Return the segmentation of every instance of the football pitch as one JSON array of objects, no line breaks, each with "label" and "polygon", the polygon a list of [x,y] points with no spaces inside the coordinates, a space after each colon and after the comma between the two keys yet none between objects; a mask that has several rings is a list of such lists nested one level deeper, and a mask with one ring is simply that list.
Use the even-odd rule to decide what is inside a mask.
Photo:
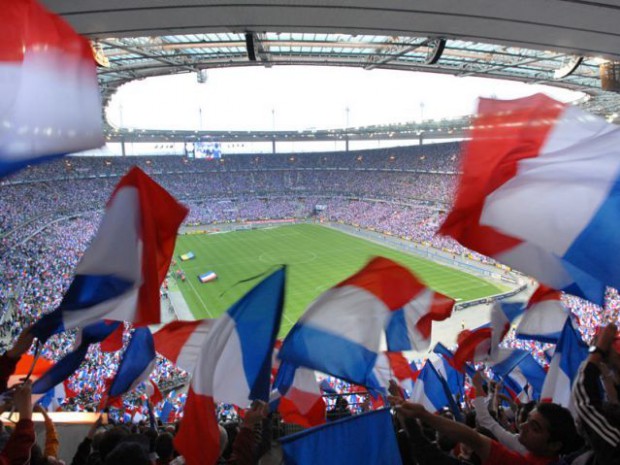
[{"label": "football pitch", "polygon": [[[453,298],[465,301],[483,297],[501,292],[499,287],[478,277],[360,238],[326,227],[310,224],[298,224],[251,230],[239,230],[215,234],[178,236],[175,254],[175,260],[186,276],[186,282],[176,281],[190,309],[196,318],[213,318],[218,316],[267,275],[253,280],[243,281],[262,273],[274,271],[278,265],[284,264],[288,265],[285,298],[285,309],[280,335],[285,335],[310,303],[323,292],[360,269],[371,257],[380,255],[394,260],[412,270],[432,288]],[[217,280],[203,284],[198,279],[198,275],[211,271],[217,274]],[[181,262],[178,256],[191,250],[196,255],[196,259]]]}]

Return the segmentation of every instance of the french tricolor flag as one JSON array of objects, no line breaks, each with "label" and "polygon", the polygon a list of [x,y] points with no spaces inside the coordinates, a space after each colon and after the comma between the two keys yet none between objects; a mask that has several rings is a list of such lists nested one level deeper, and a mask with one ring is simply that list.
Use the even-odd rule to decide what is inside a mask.
[{"label": "french tricolor flag", "polygon": [[357,273],[326,292],[313,302],[287,336],[280,351],[280,358],[297,366],[304,366],[360,385],[372,387],[371,374],[380,350],[381,339],[385,333],[388,351],[423,350],[430,345],[431,322],[442,320],[450,316],[454,301],[425,287],[408,269],[386,258],[376,257]]},{"label": "french tricolor flag", "polygon": [[118,322],[102,321],[86,326],[78,335],[79,341],[76,348],[67,354],[33,383],[32,392],[36,394],[42,394],[58,385],[75,373],[85,359],[91,344],[99,343],[103,341],[117,330],[122,324]]},{"label": "french tricolor flag", "polygon": [[107,204],[105,213],[96,235],[77,266],[74,278],[59,307],[39,320],[33,327],[33,333],[44,342],[50,335],[103,320],[111,320],[131,322],[135,325],[157,324],[160,320],[160,288],[170,265],[178,229],[189,210],[180,204],[165,190],[138,168],[134,167],[120,180]]},{"label": "french tricolor flag", "polygon": [[437,371],[431,362],[427,361],[421,371],[414,386],[412,394],[409,401],[421,404],[430,412],[433,413],[438,411],[445,407],[449,407],[457,416],[460,416],[455,400],[453,396],[458,393],[452,393],[447,385],[446,381],[442,377]]},{"label": "french tricolor flag", "polygon": [[462,244],[532,276],[549,287],[587,298],[602,305],[606,285],[620,287],[620,262],[608,258],[617,255],[620,248],[620,235],[608,233],[617,229],[620,222],[620,157],[618,151],[620,128],[570,105],[561,103],[541,94],[509,101],[481,99],[472,135],[463,160],[461,177],[454,206],[439,232],[451,236]]},{"label": "french tricolor flag", "polygon": [[[378,355],[373,371],[373,375],[375,376],[378,388],[386,394],[390,384],[390,380],[394,380],[398,385],[409,396],[413,390],[413,385],[417,375],[417,370],[414,371],[409,362],[401,352],[383,352]],[[372,389],[374,386],[368,386]]]},{"label": "french tricolor flag", "polygon": [[313,427],[325,423],[326,407],[321,390],[314,371],[303,367],[295,367],[287,362],[281,362],[278,370],[270,400],[270,407],[279,411],[283,422],[296,424],[305,427]]},{"label": "french tricolor flag", "polygon": [[541,400],[554,402],[573,410],[571,391],[573,382],[576,378],[580,365],[588,357],[588,349],[578,332],[574,327],[571,319],[568,319],[565,324],[549,367],[547,373],[542,389]]},{"label": "french tricolor flag", "polygon": [[134,329],[129,342],[120,362],[118,370],[110,387],[109,394],[112,397],[117,397],[132,390],[144,381],[148,380],[148,377],[155,367],[156,361],[156,355],[152,333],[148,327],[140,327]]},{"label": "french tricolor flag", "polygon": [[34,0],[13,0],[2,3],[2,39],[0,43],[0,135],[0,178],[35,162],[104,145],[101,105],[94,58],[90,43],[78,34],[60,17],[51,13]]},{"label": "french tricolor flag", "polygon": [[492,347],[492,330],[491,325],[487,324],[472,330],[462,330],[457,337],[457,341],[458,345],[457,349],[454,353],[453,361],[454,365],[459,371],[463,372],[466,366],[466,362],[482,362],[490,359]]},{"label": "french tricolor flag", "polygon": [[164,326],[153,335],[154,338],[155,350],[170,361],[183,370],[191,373],[194,369],[200,355],[204,341],[216,321],[215,319],[203,319],[192,321],[174,321],[169,323]]},{"label": "french tricolor flag", "polygon": [[215,402],[224,402],[246,408],[251,400],[269,401],[272,351],[279,330],[284,303],[285,269],[281,268],[269,276],[251,290],[213,323],[203,339],[193,371],[183,417],[179,431],[175,438],[175,447],[185,458],[187,465],[215,465],[219,455],[219,430],[215,413]]},{"label": "french tricolor flag", "polygon": [[505,380],[505,384],[519,395],[527,389],[527,399],[520,400],[538,400],[541,394],[543,385],[546,375],[544,368],[538,363],[529,352],[523,350],[513,349],[501,349],[498,354],[496,361],[491,364],[491,370],[501,379]]},{"label": "french tricolor flag", "polygon": [[530,339],[548,343],[557,343],[565,323],[569,316],[569,311],[563,304],[561,298],[561,292],[551,289],[544,285],[540,285],[530,299],[526,309],[516,329],[516,337],[520,339]]}]

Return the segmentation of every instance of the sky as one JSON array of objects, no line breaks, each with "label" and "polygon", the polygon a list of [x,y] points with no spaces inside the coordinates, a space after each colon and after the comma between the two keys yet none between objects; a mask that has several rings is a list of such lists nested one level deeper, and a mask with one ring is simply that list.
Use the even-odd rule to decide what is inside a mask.
[{"label": "sky", "polygon": [[569,102],[579,98],[582,94],[557,88],[506,81],[470,77],[462,78],[446,75],[377,69],[370,71],[357,68],[276,66],[271,68],[252,67],[208,69],[206,84],[197,84],[196,73],[152,78],[126,84],[119,89],[107,109],[107,117],[113,125],[147,129],[229,130],[298,130],[339,128],[456,117],[474,113],[478,97],[510,99],[543,92],[561,101]]}]

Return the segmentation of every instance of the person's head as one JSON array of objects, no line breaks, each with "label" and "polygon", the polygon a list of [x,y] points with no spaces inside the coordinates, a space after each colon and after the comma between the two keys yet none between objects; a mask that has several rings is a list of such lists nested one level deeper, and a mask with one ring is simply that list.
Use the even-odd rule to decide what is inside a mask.
[{"label": "person's head", "polygon": [[105,432],[99,444],[99,450],[102,461],[105,461],[108,454],[124,439],[130,434],[126,428],[121,426],[117,426]]},{"label": "person's head", "polygon": [[113,450],[108,453],[104,461],[104,465],[150,465],[150,459],[147,451],[143,446],[136,442],[122,442],[116,446]]},{"label": "person's head", "polygon": [[174,452],[173,439],[172,434],[166,432],[159,434],[155,442],[155,451],[159,458],[161,462],[166,463],[173,459]]},{"label": "person's head", "polygon": [[541,403],[531,411],[526,422],[521,425],[519,440],[529,451],[536,455],[548,457],[564,454],[577,449],[581,444],[572,415],[567,409],[557,404],[549,403]]}]

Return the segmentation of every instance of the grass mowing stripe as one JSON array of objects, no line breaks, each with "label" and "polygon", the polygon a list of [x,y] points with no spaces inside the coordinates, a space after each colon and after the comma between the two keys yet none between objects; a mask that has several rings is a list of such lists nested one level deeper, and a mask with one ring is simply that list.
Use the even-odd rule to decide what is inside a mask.
[{"label": "grass mowing stripe", "polygon": [[[197,256],[194,260],[178,263],[188,280],[177,284],[196,318],[217,317],[260,281],[238,282],[282,264],[288,264],[285,312],[280,335],[285,335],[310,303],[323,292],[358,270],[373,256],[380,255],[393,259],[414,271],[431,287],[456,299],[469,300],[502,292],[498,287],[480,278],[434,262],[329,228],[310,224],[300,224],[253,230],[241,230],[219,234],[179,236],[175,256],[191,251]],[[213,270],[219,276],[216,281],[205,284],[198,282],[197,275]]]}]

